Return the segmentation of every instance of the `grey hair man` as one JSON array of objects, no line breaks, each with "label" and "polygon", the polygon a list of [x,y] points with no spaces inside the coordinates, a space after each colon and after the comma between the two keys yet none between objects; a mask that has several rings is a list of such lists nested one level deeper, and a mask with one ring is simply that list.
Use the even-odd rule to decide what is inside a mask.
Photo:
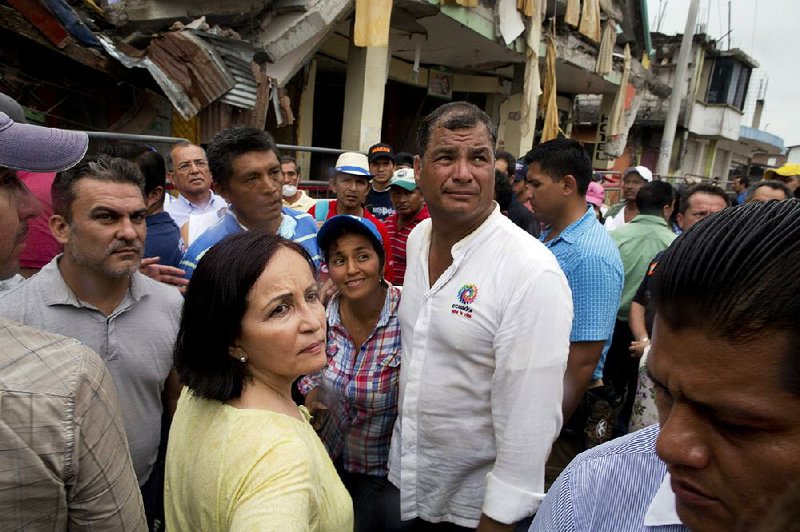
[{"label": "grey hair man", "polygon": [[307,212],[316,204],[316,200],[312,198],[303,190],[298,188],[301,173],[301,169],[294,157],[288,156],[281,156],[280,160],[284,181],[282,189],[283,206],[301,212]]},{"label": "grey hair man", "polygon": [[179,228],[189,222],[192,215],[203,215],[209,213],[217,213],[228,206],[225,199],[211,191],[212,177],[207,156],[205,150],[198,146],[184,141],[173,146],[167,159],[168,169],[168,177],[179,192],[178,197],[166,204],[165,210],[169,213]]}]

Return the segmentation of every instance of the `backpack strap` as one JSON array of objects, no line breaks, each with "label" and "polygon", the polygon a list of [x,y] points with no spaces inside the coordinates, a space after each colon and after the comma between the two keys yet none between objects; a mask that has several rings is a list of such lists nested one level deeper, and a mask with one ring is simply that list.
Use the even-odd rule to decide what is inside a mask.
[{"label": "backpack strap", "polygon": [[328,216],[330,201],[328,200],[318,200],[315,206],[315,219],[320,225],[326,221]]}]

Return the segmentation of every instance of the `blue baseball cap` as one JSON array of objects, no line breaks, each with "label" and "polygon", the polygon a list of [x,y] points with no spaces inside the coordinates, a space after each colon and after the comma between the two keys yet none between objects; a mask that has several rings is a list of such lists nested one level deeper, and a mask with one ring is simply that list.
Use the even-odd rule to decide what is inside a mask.
[{"label": "blue baseball cap", "polygon": [[382,237],[375,224],[371,221],[365,218],[352,215],[336,215],[326,221],[319,230],[317,234],[317,242],[320,249],[327,258],[328,247],[334,243],[331,240],[334,235],[340,235],[342,230],[363,235],[369,238],[375,245],[376,250],[380,255],[384,255],[383,242]]}]

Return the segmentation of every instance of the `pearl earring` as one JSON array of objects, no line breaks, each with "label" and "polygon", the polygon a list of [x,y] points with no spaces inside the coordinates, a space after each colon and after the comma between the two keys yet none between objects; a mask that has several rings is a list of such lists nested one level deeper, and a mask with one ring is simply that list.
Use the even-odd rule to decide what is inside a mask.
[{"label": "pearl earring", "polygon": [[243,356],[239,358],[240,362],[245,363],[247,360],[248,359],[244,356]]}]

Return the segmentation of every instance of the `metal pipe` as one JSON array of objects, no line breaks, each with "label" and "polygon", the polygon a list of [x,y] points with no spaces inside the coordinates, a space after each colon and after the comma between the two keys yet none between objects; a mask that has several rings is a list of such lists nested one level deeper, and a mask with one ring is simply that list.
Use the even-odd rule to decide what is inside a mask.
[{"label": "metal pipe", "polygon": [[[124,133],[89,131],[85,131],[90,139],[116,140],[138,142],[145,142],[169,144],[174,144],[182,142],[188,142],[188,140],[183,138],[152,135],[145,135]],[[287,144],[276,144],[277,148],[281,150],[298,151],[339,155],[351,150],[336,149],[334,148],[314,147],[300,146]]]},{"label": "metal pipe", "polygon": [[[294,145],[282,144],[277,144],[278,149],[282,150],[297,151],[301,151],[315,153],[321,153],[339,155],[346,152],[353,151],[355,150],[348,150],[331,148],[315,147],[298,146]],[[363,151],[358,153],[364,153]]]},{"label": "metal pipe", "polygon": [[145,135],[122,133],[89,131],[85,131],[90,139],[119,140],[137,142],[145,142],[169,144],[175,144],[181,142],[187,142],[187,139],[174,137],[170,137],[151,135]]}]

